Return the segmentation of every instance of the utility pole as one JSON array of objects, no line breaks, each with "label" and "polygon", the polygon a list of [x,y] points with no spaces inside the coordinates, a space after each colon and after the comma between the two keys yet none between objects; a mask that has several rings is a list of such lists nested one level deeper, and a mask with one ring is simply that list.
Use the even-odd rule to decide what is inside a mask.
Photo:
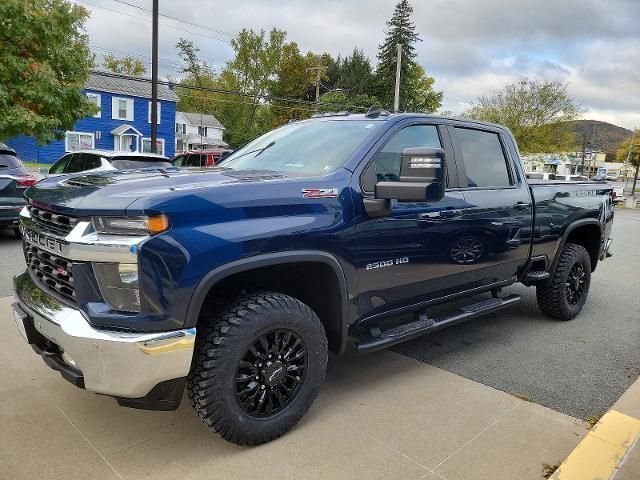
[{"label": "utility pole", "polygon": [[[632,185],[632,189],[631,196],[635,198],[635,193],[638,176],[638,172],[640,169],[640,157],[638,160],[638,164],[636,167],[634,176],[634,180]],[[634,129],[630,146],[628,151],[627,158],[625,164],[629,164],[630,157],[632,150],[634,146],[634,142],[636,131],[635,127]]]},{"label": "utility pole", "polygon": [[394,104],[394,112],[399,112],[400,98],[400,80],[401,70],[402,48],[402,44],[397,44],[397,49],[396,74],[395,81]]},{"label": "utility pole", "polygon": [[152,81],[151,104],[151,110],[150,114],[151,118],[151,153],[157,153],[157,114],[158,92],[158,29],[159,7],[159,0],[153,0],[152,17]]},{"label": "utility pole", "polygon": [[316,104],[319,100],[320,94],[320,86],[321,74],[322,70],[326,69],[328,67],[324,66],[320,66],[322,65],[315,67],[310,67],[306,69],[306,72],[315,71],[316,71],[316,87],[315,98]]}]

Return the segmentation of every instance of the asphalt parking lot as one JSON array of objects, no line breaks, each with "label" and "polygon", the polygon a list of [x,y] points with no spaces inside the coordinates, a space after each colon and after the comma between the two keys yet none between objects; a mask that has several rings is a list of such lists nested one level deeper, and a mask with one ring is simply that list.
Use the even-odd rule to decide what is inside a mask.
[{"label": "asphalt parking lot", "polygon": [[523,300],[511,308],[396,346],[395,351],[503,391],[517,395],[578,418],[601,415],[633,382],[640,374],[640,316],[638,312],[640,257],[638,242],[640,238],[640,211],[617,209],[614,224],[614,256],[599,265],[593,276],[588,300],[581,314],[571,322],[559,322],[545,317],[538,309],[534,289],[519,285],[506,289],[507,293],[519,293]]},{"label": "asphalt parking lot", "polygon": [[[599,265],[593,277],[589,299],[581,315],[571,322],[557,322],[543,316],[537,308],[534,289],[520,286],[511,287],[508,293],[520,293],[523,298],[522,302],[504,311],[441,331],[398,346],[395,351],[421,361],[578,418],[602,414],[631,384],[640,374],[640,319],[637,306],[639,284],[637,277],[640,266],[640,253],[636,247],[640,233],[640,212],[618,209],[614,223],[615,256]],[[19,240],[15,240],[11,232],[0,231],[0,256],[3,265],[0,271],[0,297],[11,295],[11,279],[25,267]]]}]

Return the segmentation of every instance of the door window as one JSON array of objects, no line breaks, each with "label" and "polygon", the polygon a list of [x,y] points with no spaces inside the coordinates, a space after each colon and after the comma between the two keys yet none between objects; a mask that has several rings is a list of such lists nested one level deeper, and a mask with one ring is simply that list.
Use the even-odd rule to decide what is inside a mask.
[{"label": "door window", "polygon": [[512,185],[507,166],[507,161],[498,134],[492,132],[454,127],[457,142],[460,147],[467,178],[467,186],[484,188],[489,187],[504,187]]},{"label": "door window", "polygon": [[441,142],[438,132],[437,127],[433,125],[412,125],[404,128],[397,132],[373,158],[373,160],[365,170],[362,177],[362,186],[365,191],[372,192],[376,183],[380,181],[399,181],[400,169],[400,164],[402,152],[405,148],[419,147],[432,148],[442,148]]}]

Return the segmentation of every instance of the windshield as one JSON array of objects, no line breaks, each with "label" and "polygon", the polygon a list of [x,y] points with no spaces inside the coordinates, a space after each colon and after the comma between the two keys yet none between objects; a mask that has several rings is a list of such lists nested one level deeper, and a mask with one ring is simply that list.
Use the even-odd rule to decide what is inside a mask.
[{"label": "windshield", "polygon": [[238,150],[218,164],[235,169],[251,169],[270,170],[303,176],[320,176],[328,174],[341,167],[358,146],[365,140],[378,125],[376,121],[362,120],[345,121],[326,120],[322,121],[311,121],[289,124],[267,133]]},{"label": "windshield", "polygon": [[127,169],[135,169],[155,167],[159,167],[163,168],[172,166],[171,161],[160,157],[148,157],[144,158],[137,156],[132,156],[130,157],[118,157],[111,160],[111,165],[116,169],[122,170]]}]

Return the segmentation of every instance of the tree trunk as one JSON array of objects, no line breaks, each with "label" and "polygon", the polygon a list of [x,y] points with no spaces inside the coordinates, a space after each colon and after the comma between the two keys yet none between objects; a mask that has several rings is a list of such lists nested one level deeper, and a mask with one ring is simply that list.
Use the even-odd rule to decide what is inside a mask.
[{"label": "tree trunk", "polygon": [[638,173],[640,168],[640,161],[639,161],[637,166],[636,167],[633,184],[632,187],[632,191],[631,196],[635,197],[636,185],[638,177]]}]

